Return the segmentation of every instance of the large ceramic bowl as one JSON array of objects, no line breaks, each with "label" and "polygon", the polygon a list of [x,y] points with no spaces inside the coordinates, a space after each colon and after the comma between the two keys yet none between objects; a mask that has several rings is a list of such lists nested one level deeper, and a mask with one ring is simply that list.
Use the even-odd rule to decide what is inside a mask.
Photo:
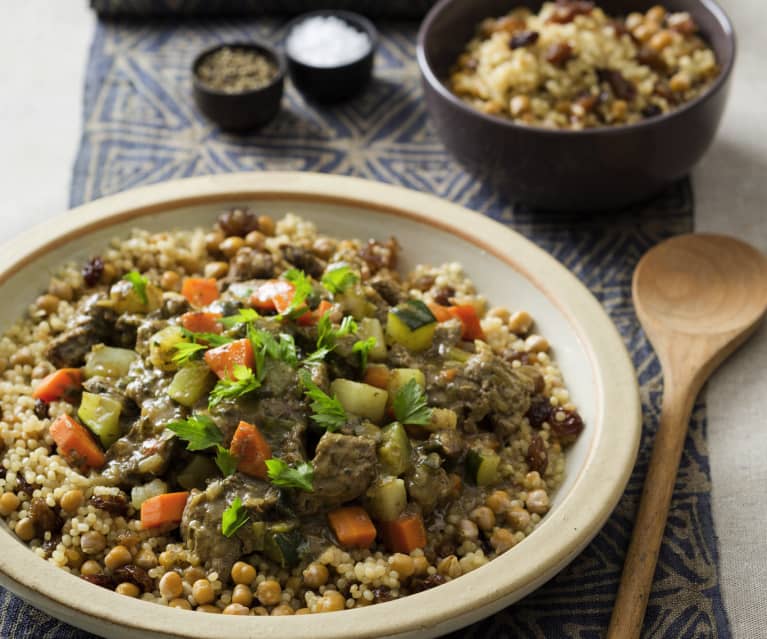
[{"label": "large ceramic bowl", "polygon": [[[635,124],[574,131],[520,125],[502,117],[484,114],[464,102],[450,91],[446,84],[450,69],[483,18],[503,15],[513,8],[522,5],[538,10],[541,2],[533,0],[441,0],[426,17],[419,32],[417,54],[428,110],[436,130],[445,145],[465,167],[483,179],[489,179],[512,199],[554,210],[595,210],[619,207],[650,197],[665,185],[687,174],[702,156],[713,140],[725,106],[735,54],[735,38],[732,26],[722,9],[712,0],[665,0],[661,4],[671,11],[688,11],[699,26],[701,33],[715,52],[722,71],[711,87],[700,96],[670,113]],[[601,0],[597,3],[609,15],[626,15],[632,11],[646,11],[659,0]]]},{"label": "large ceramic bowl", "polygon": [[88,583],[36,557],[3,524],[0,528],[0,583],[57,618],[110,638],[181,637],[243,639],[250,637],[288,637],[296,639],[391,637],[429,637],[448,632],[499,610],[537,588],[568,564],[600,529],[621,496],[634,463],[640,432],[640,406],[633,367],[618,333],[596,300],[560,263],[516,233],[484,217],[425,194],[351,178],[292,173],[264,173],[195,178],[130,191],[88,204],[15,239],[0,252],[0,327],[5,328],[18,317],[46,284],[52,270],[66,260],[85,260],[100,250],[113,236],[126,236],[134,226],[154,230],[210,224],[219,208],[243,203],[278,217],[290,210],[314,221],[320,229],[338,236],[387,238],[394,233],[403,246],[404,269],[419,263],[458,260],[492,302],[529,310],[550,342],[587,427],[568,455],[566,480],[554,498],[553,507],[533,534],[496,560],[445,585],[389,603],[317,616],[271,617],[224,617],[173,609],[125,597]]}]

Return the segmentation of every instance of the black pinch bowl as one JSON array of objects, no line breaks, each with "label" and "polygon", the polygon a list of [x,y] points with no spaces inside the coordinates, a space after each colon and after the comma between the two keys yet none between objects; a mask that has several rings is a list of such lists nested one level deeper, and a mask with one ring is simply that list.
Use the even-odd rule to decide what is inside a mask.
[{"label": "black pinch bowl", "polygon": [[[375,54],[378,44],[378,33],[372,22],[363,16],[352,12],[339,10],[319,10],[300,15],[289,22],[285,30],[285,52],[290,77],[295,86],[308,97],[322,103],[333,103],[348,99],[359,93],[367,84],[371,78]],[[287,39],[293,28],[308,19],[317,16],[327,17],[331,16],[339,18],[359,31],[366,33],[370,41],[370,50],[357,60],[343,65],[330,67],[309,65],[291,56],[287,46]]]},{"label": "black pinch bowl", "polygon": [[[195,101],[201,111],[224,130],[235,132],[244,132],[256,129],[264,125],[275,117],[279,110],[283,92],[286,67],[283,57],[277,50],[266,44],[258,41],[223,43],[203,51],[195,58],[192,65],[193,93]],[[225,47],[255,51],[270,60],[277,68],[277,75],[270,83],[260,88],[234,93],[228,93],[211,88],[198,78],[197,69],[204,58],[214,52]]]},{"label": "black pinch bowl", "polygon": [[[440,0],[425,18],[418,35],[417,55],[428,110],[437,133],[449,151],[472,173],[480,179],[488,179],[510,199],[544,209],[563,211],[579,211],[615,209],[649,198],[671,182],[687,174],[709,147],[716,133],[726,102],[735,55],[735,37],[731,23],[721,8],[711,0],[665,0],[662,4],[669,11],[688,11],[699,27],[702,37],[713,48],[721,71],[711,87],[700,96],[669,113],[635,124],[574,131],[518,125],[506,119],[481,113],[453,94],[446,84],[450,69],[483,18],[501,16],[521,4],[536,12],[541,4],[532,0]],[[626,15],[633,11],[646,11],[659,0],[601,0],[598,4],[609,15]]]}]

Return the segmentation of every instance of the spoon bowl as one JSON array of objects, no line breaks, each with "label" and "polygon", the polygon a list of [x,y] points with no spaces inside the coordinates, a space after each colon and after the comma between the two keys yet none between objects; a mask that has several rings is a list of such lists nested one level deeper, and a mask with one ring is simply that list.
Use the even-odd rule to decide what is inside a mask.
[{"label": "spoon bowl", "polygon": [[660,420],[639,508],[608,633],[608,639],[630,639],[639,636],[651,586],[688,424],[695,398],[704,383],[718,365],[752,334],[767,310],[767,257],[756,249],[736,239],[719,235],[692,234],[675,237],[659,244],[642,257],[634,273],[632,292],[637,315],[661,362],[664,380],[664,393]]}]

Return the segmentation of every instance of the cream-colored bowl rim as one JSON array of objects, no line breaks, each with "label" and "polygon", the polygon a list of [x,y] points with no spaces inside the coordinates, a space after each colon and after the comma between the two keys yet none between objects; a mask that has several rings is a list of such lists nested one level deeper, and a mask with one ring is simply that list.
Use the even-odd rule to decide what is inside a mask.
[{"label": "cream-colored bowl rim", "polygon": [[306,173],[270,172],[208,176],[168,182],[129,191],[94,201],[17,237],[0,252],[0,284],[25,265],[62,244],[104,227],[182,207],[245,200],[300,200],[361,207],[418,221],[454,234],[505,262],[534,284],[568,318],[587,353],[597,386],[596,434],[583,467],[569,494],[546,518],[527,541],[529,552],[516,554],[511,572],[501,558],[444,586],[391,602],[322,616],[264,617],[224,617],[190,613],[128,598],[94,586],[34,557],[4,526],[0,531],[0,584],[68,622],[108,636],[198,637],[203,638],[288,637],[295,639],[334,637],[434,636],[482,618],[524,596],[555,575],[585,547],[602,526],[620,498],[633,468],[641,432],[640,402],[634,369],[619,334],[598,302],[574,276],[556,260],[517,233],[481,215],[435,197],[401,188],[354,178]]}]

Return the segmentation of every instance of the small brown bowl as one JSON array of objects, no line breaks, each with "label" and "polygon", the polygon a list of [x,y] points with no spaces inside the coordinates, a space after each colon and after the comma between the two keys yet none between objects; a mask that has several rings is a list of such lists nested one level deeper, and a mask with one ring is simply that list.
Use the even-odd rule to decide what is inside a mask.
[{"label": "small brown bowl", "polygon": [[[471,172],[481,179],[488,179],[511,199],[551,210],[599,210],[614,209],[649,198],[669,183],[687,174],[703,155],[713,140],[725,106],[735,54],[735,37],[731,23],[721,8],[711,0],[664,0],[663,5],[671,11],[688,11],[699,26],[702,36],[714,50],[721,72],[710,88],[695,99],[668,113],[636,124],[572,131],[520,125],[503,118],[481,113],[452,93],[445,82],[450,69],[483,18],[501,16],[520,4],[537,11],[540,3],[533,0],[441,0],[426,17],[419,31],[417,53],[428,110],[437,133],[449,151]],[[658,0],[602,0],[599,4],[608,15],[625,15],[632,11],[647,11]]]},{"label": "small brown bowl", "polygon": [[[195,101],[201,111],[224,130],[236,132],[242,132],[259,128],[274,118],[279,110],[283,93],[286,68],[283,56],[274,48],[262,42],[244,42],[224,43],[201,52],[195,59],[192,65],[193,93]],[[251,50],[263,55],[277,67],[277,75],[270,83],[260,88],[234,93],[229,93],[211,88],[198,77],[198,69],[202,61],[208,56],[224,47]]]}]

